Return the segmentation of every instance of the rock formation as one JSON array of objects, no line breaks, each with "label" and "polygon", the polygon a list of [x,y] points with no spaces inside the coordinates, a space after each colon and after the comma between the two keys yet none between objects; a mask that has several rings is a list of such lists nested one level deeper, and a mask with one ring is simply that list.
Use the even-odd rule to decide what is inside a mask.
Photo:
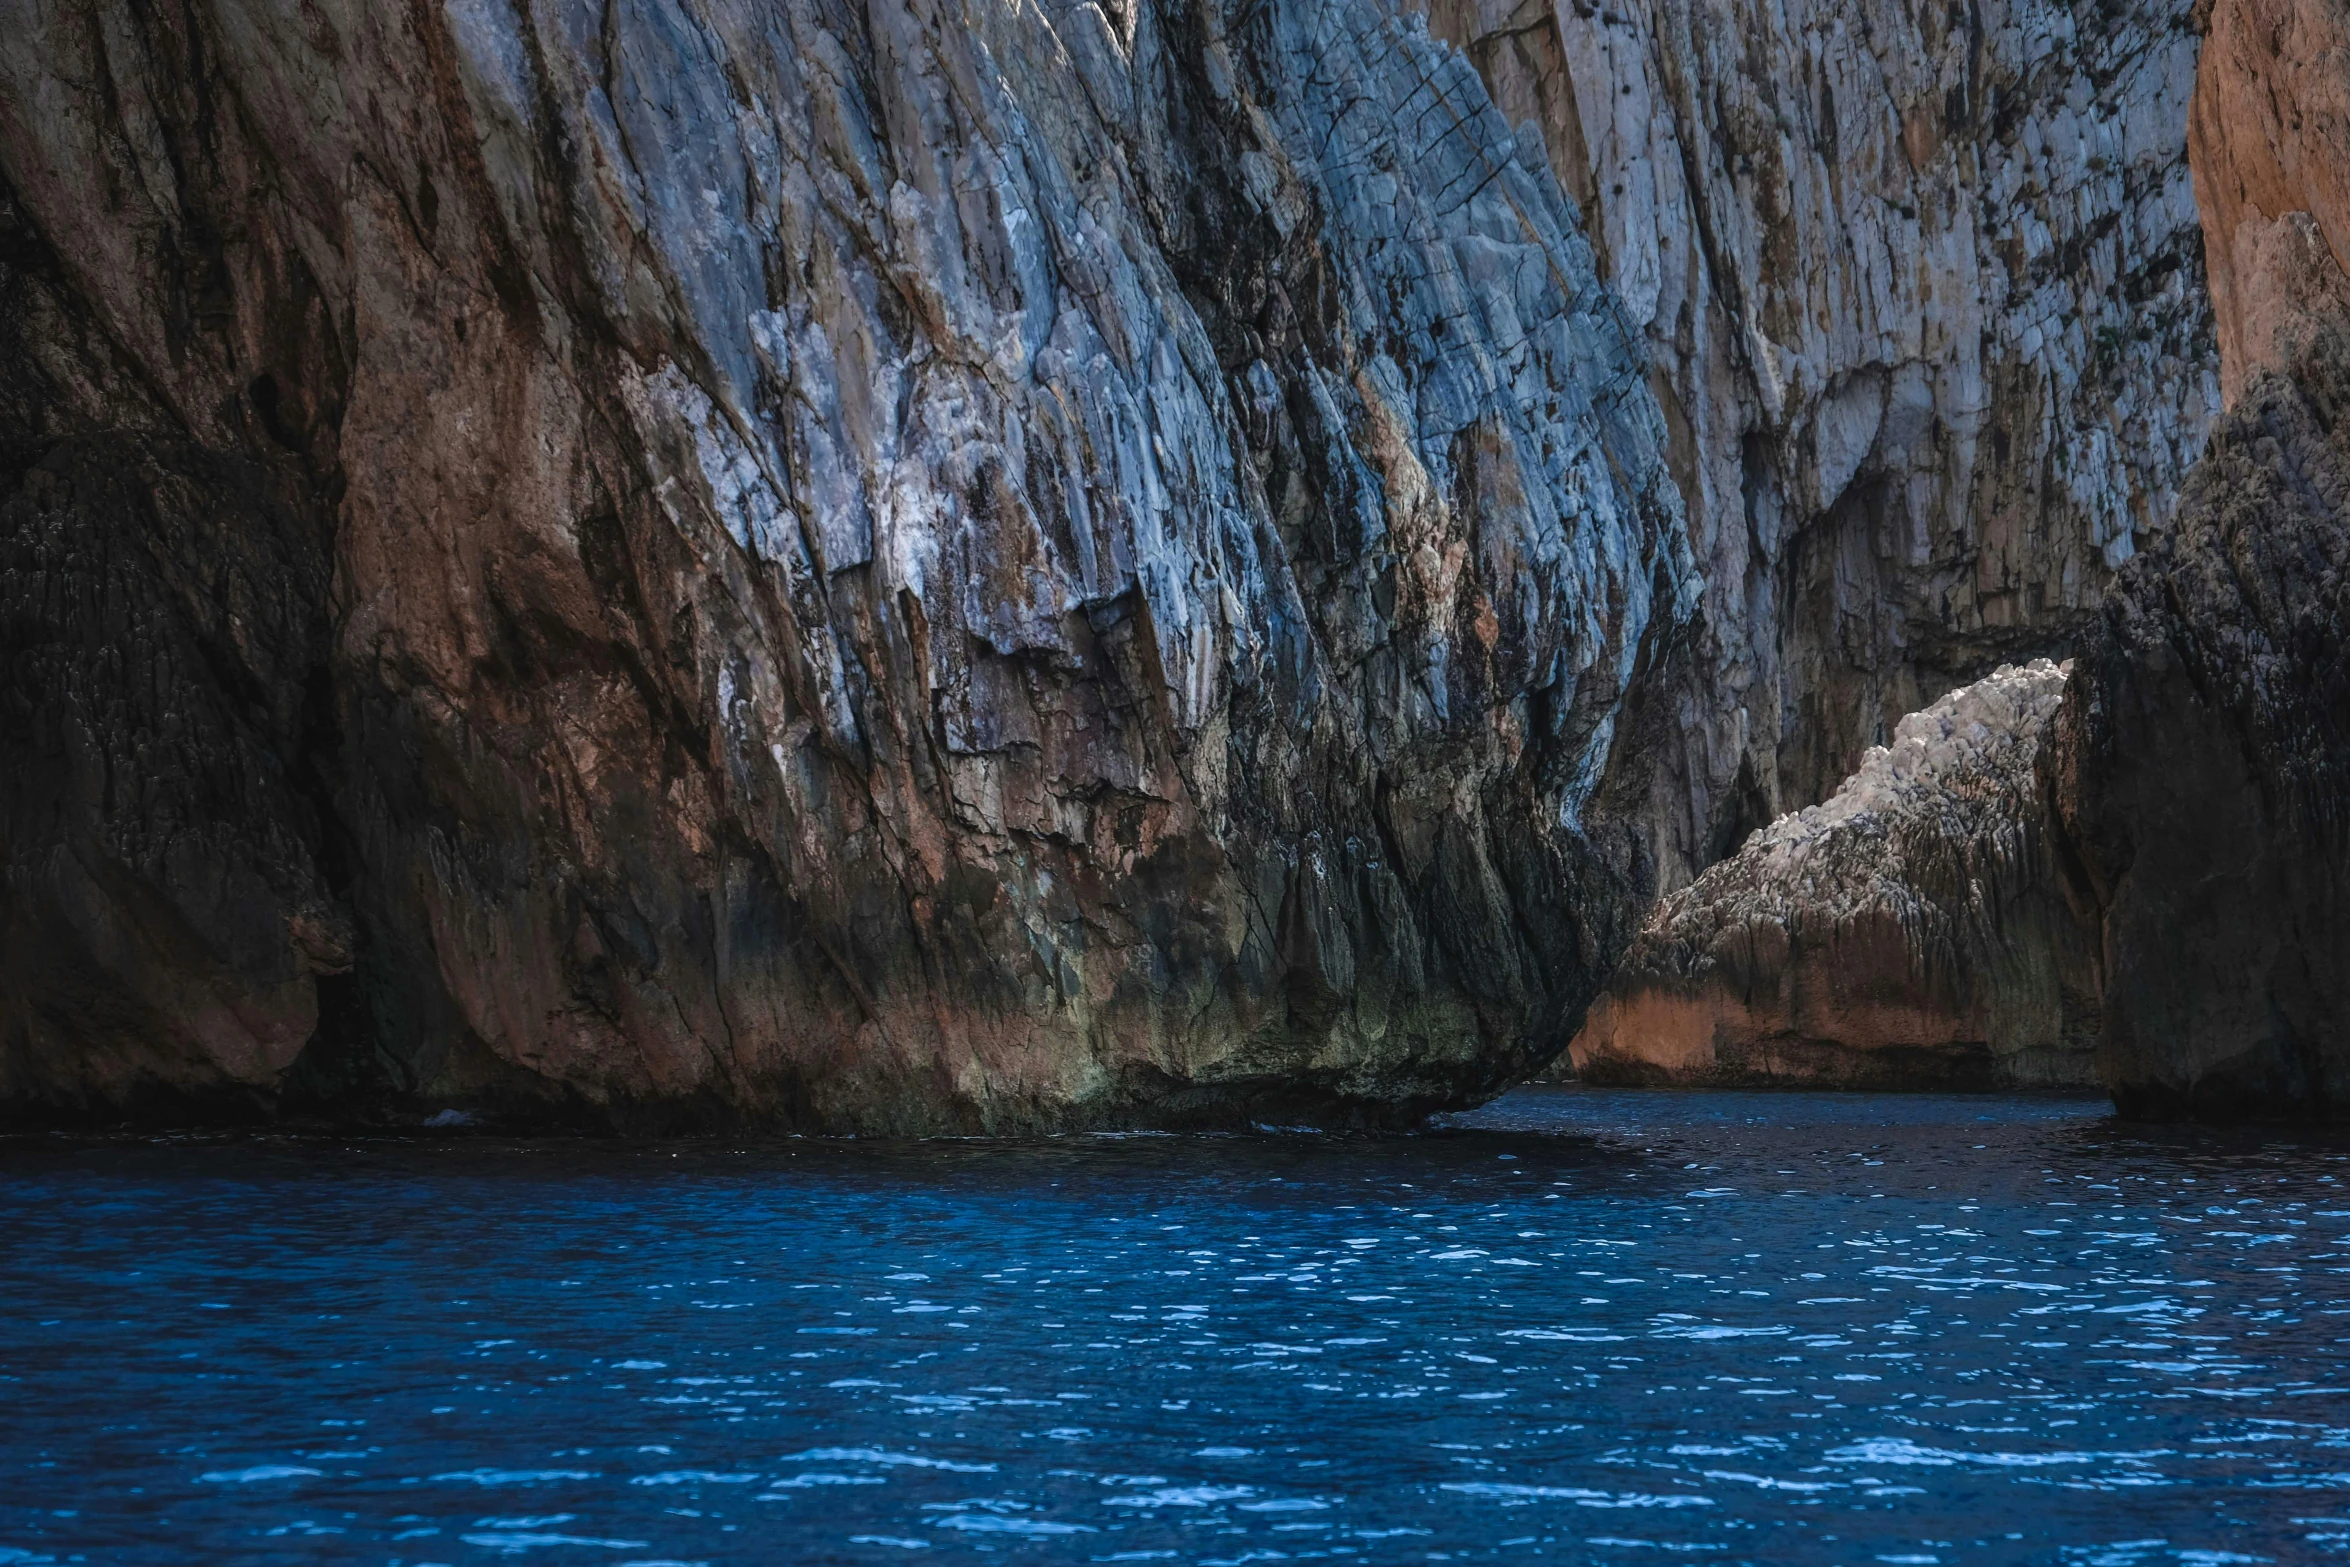
[{"label": "rock formation", "polygon": [[1279,1114],[1400,1116],[1486,1092],[1559,1049],[1647,902],[1840,774],[1892,713],[2066,632],[2113,562],[2162,529],[2170,478],[2194,451],[2213,385],[2180,157],[2192,45],[2174,3],[2126,5],[2091,25],[2052,3],[1911,16],[1862,1],[1523,13],[1460,0],[1098,0],[987,8],[937,0],[471,0],[436,8],[0,2],[0,1109],[3,1113],[493,1109],[554,1117],[920,1129]]},{"label": "rock formation", "polygon": [[1549,12],[1511,0],[1429,0],[1435,29],[1471,51],[1509,115],[1542,126],[1561,177],[1589,214],[1604,275],[1648,348],[1706,585],[1703,624],[1687,638],[1680,729],[1659,761],[1650,815],[1665,883],[1690,876],[1782,812],[1818,801],[1907,713],[2006,661],[2065,652],[2121,563],[2162,533],[2219,399],[2185,140],[2197,48],[2188,0],[2119,0],[2089,10],[2052,0],[1989,0],[1959,7],[1864,0],[1568,0]]},{"label": "rock formation", "polygon": [[2350,310],[2350,14],[2326,0],[2211,0],[2207,7],[2208,32],[2193,103],[2188,147],[2204,234],[2226,401],[2236,404],[2251,377],[2264,368],[2288,371],[2308,321]]},{"label": "rock formation", "polygon": [[1581,1080],[1742,1086],[1945,1087],[2077,1086],[2092,1083],[2098,988],[2094,928],[2073,912],[2037,771],[2043,739],[2064,691],[2064,671],[2045,660],[2003,668],[1902,720],[1890,747],[1875,748],[1827,802],[1784,817],[1657,907],[1573,1045],[1573,1067]]},{"label": "rock formation", "polygon": [[2350,652],[2350,180],[2350,12],[2326,0],[2218,0],[2197,88],[2193,148],[2231,404],[2184,491],[2173,536],[2127,570],[2082,643],[2054,745],[2056,795],[2084,880],[2102,908],[2106,1002],[2099,1070],[2125,1113],[2224,1116],[2350,1113]]},{"label": "rock formation", "polygon": [[1467,61],[1377,0],[957,6],[952,0],[248,6],[5,1],[0,98],[0,1104],[19,1114],[474,1107],[595,1120],[738,1117],[798,1126],[920,1129],[1296,1113],[1399,1115],[1485,1093],[1558,1049],[1647,895],[1642,735],[1671,725],[1641,683],[1698,593],[1662,417],[1541,144],[1503,121]]}]

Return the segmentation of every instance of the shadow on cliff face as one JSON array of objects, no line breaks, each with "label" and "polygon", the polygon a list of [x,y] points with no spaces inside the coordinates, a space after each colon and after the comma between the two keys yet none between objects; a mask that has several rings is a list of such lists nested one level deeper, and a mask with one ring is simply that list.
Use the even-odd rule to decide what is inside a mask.
[{"label": "shadow on cliff face", "polygon": [[[323,673],[325,533],[291,475],[175,442],[116,436],[64,442],[21,471],[0,513],[0,721],[11,733],[0,789],[9,852],[0,938],[0,1101],[72,1104],[131,1088],[153,1106],[181,1097],[227,1109],[284,1071],[319,1027],[318,977],[348,971],[353,936],[322,862],[333,822],[315,765],[307,692]],[[126,1075],[127,1056],[150,1064]]]},{"label": "shadow on cliff face", "polygon": [[2350,138],[2350,19],[2341,6],[2292,0],[2218,0],[2199,68],[2190,143],[2230,404],[2184,488],[2174,531],[2124,573],[2083,640],[2056,732],[2054,780],[2064,828],[2102,923],[2106,1013],[2099,1072],[2132,1116],[2267,1119],[2350,1115],[2350,637]]},{"label": "shadow on cliff face", "polygon": [[2337,1117],[2350,1110],[2350,1056],[2343,1047],[2350,1010],[2350,670],[2342,651],[2350,601],[2350,317],[2316,323],[2279,369],[2254,375],[2214,435],[2211,451],[2189,485],[2177,536],[2126,576],[2082,652],[2059,724],[2058,786],[2066,826],[2102,916],[2107,999],[2099,1068],[2123,1110],[2135,1116],[2234,1119]]}]

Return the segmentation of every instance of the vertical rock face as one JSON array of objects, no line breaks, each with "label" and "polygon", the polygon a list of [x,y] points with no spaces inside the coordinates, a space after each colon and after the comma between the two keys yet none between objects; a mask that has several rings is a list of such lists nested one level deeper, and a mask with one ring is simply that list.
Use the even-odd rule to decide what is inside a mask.
[{"label": "vertical rock face", "polygon": [[1375,0],[997,5],[812,0],[138,6],[5,0],[0,105],[0,1100],[13,1110],[197,1102],[503,1106],[593,1116],[717,1113],[903,1129],[1338,1107],[1392,1115],[1486,1090],[1555,1049],[1624,939],[1648,881],[1644,736],[1676,723],[1652,671],[1696,610],[1697,574],[1640,355],[1535,137],[1512,132],[1467,62]]},{"label": "vertical rock face", "polygon": [[1780,812],[1819,800],[1907,713],[2009,659],[2066,649],[2120,564],[2168,528],[2174,495],[2217,408],[2217,377],[2184,138],[2197,56],[2187,0],[2127,0],[2092,11],[2044,0],[1990,0],[1955,6],[1860,0],[1626,0],[1608,7],[1432,0],[1435,28],[1470,49],[1507,113],[1541,127],[1561,176],[1590,213],[1604,273],[1648,348],[1707,585],[1704,625],[1688,645],[1682,740],[1657,776],[1652,816],[1667,882],[1702,868]]},{"label": "vertical rock face", "polygon": [[2341,263],[2350,226],[2343,181],[2350,150],[2350,19],[2336,3],[2215,5],[2197,91],[2194,150],[2231,401],[2183,495],[2174,537],[2127,571],[2082,643],[2058,729],[2056,782],[2068,833],[2102,907],[2107,1020],[2099,1067],[2123,1111],[2151,1115],[2343,1115],[2350,1104],[2350,594],[2350,280]]},{"label": "vertical rock face", "polygon": [[2037,770],[2043,740],[2064,692],[2065,671],[2046,661],[2002,669],[1902,720],[1890,748],[1875,748],[1828,802],[1784,817],[1657,907],[1573,1045],[1573,1068],[1584,1081],[1743,1085],[1972,1088],[2092,1085],[2099,985],[2094,925],[2075,914]]},{"label": "vertical rock face", "polygon": [[2264,368],[2284,368],[2298,347],[2296,327],[2306,319],[2350,310],[2350,15],[2323,0],[2213,0],[2194,100],[2189,146],[2203,226],[2226,400],[2235,404],[2252,376]]}]

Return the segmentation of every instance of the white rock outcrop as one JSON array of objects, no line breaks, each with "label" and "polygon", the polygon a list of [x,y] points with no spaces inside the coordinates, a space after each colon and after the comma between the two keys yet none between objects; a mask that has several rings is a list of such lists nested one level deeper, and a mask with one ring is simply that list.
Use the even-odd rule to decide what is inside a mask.
[{"label": "white rock outcrop", "polygon": [[2095,930],[2069,900],[2039,760],[2063,694],[2067,668],[2044,661],[2002,668],[1899,722],[1890,747],[1875,747],[1830,799],[1758,830],[1738,853],[1661,902],[1573,1044],[1576,1075],[1590,1081],[1901,1087],[2085,1086],[2093,1083],[2099,990]]}]

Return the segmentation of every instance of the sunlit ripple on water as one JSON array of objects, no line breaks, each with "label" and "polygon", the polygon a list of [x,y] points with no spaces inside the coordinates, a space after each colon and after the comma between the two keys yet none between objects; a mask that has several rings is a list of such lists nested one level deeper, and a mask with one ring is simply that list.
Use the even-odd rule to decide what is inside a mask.
[{"label": "sunlit ripple on water", "polygon": [[0,1146],[0,1562],[872,1562],[986,1555],[1042,1562],[1448,1561],[2211,1564],[2350,1556],[2350,1382],[2338,1325],[2350,1306],[2350,1144],[2324,1133],[2131,1132],[2082,1101],[1525,1091],[1433,1135],[1068,1138],[1039,1143],[684,1145],[218,1141]]}]

